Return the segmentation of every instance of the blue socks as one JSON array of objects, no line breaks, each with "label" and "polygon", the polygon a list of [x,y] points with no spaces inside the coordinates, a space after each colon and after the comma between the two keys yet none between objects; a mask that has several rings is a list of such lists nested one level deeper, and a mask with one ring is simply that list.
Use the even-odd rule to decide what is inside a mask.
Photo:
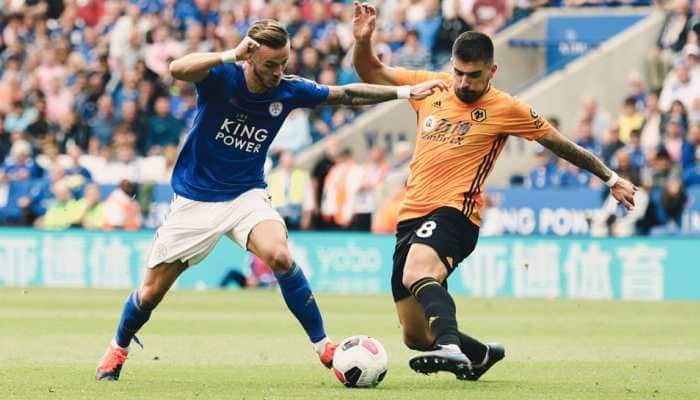
[{"label": "blue socks", "polygon": [[326,337],[320,312],[312,293],[308,282],[303,272],[294,261],[287,272],[279,274],[275,274],[284,299],[288,307],[303,327],[312,343],[317,343]]},{"label": "blue socks", "polygon": [[[123,310],[120,322],[116,332],[115,339],[116,344],[121,347],[127,348],[135,337],[136,332],[147,322],[151,314],[150,310],[146,311],[142,310],[139,304],[138,293],[138,288],[129,294]],[[141,343],[136,338],[137,343]]]}]

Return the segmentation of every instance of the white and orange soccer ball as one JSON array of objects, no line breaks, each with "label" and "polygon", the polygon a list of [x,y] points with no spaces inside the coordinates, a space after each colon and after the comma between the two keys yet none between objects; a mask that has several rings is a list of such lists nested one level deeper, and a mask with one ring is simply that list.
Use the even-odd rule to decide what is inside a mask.
[{"label": "white and orange soccer ball", "polygon": [[388,366],[388,356],[383,346],[377,339],[362,335],[355,335],[347,338],[340,343],[335,352],[333,360],[333,368],[336,376],[346,387],[373,387],[380,383],[386,375]]}]

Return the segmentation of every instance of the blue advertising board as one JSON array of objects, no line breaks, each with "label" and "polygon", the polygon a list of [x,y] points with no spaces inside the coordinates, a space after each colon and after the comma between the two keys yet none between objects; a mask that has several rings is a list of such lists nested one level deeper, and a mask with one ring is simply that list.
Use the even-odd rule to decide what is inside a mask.
[{"label": "blue advertising board", "polygon": [[629,14],[627,15],[591,15],[569,16],[550,16],[547,20],[547,47],[546,56],[547,73],[563,68],[567,64],[596,47],[603,42],[628,28],[645,17],[647,14]]},{"label": "blue advertising board", "polygon": [[[531,237],[482,237],[475,252],[456,269],[449,280],[450,291],[457,295],[588,299],[673,300],[700,300],[700,265],[696,260],[698,239],[689,238],[660,238],[652,240],[644,238],[610,239]],[[90,232],[86,231],[42,232],[33,229],[0,229],[0,286],[24,286],[122,288],[136,287],[141,280],[144,263],[150,249],[153,232]],[[336,232],[332,233],[291,233],[290,246],[293,257],[304,270],[316,291],[336,293],[390,293],[390,280],[394,240],[392,236]],[[246,269],[248,254],[227,239],[222,239],[211,254],[201,263],[185,272],[175,285],[180,288],[197,289],[215,288],[229,268]]]},{"label": "blue advertising board", "polygon": [[[591,220],[596,212],[601,208],[606,193],[587,189],[574,190],[554,189],[531,190],[523,188],[513,188],[503,189],[489,188],[487,192],[495,206],[483,211],[482,235],[518,235],[589,236],[591,229]],[[686,235],[700,235],[700,188],[694,187],[687,190],[688,200],[681,221],[680,233]]]}]

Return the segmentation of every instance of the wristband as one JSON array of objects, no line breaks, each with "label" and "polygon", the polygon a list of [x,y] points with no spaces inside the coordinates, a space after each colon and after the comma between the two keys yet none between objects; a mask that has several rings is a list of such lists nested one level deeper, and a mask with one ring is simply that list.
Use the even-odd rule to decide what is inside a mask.
[{"label": "wristband", "polygon": [[611,188],[612,187],[617,183],[619,179],[619,175],[616,172],[612,171],[612,175],[610,177],[605,183],[606,186]]},{"label": "wristband", "polygon": [[228,64],[235,63],[237,60],[235,49],[231,49],[221,53],[220,58],[221,62],[225,64]]},{"label": "wristband", "polygon": [[397,99],[410,99],[411,95],[411,86],[399,86],[396,91]]}]

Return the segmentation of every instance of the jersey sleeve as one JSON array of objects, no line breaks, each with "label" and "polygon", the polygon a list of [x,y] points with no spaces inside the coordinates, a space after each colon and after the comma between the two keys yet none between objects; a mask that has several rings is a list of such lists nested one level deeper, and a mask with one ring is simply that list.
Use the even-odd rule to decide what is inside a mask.
[{"label": "jersey sleeve", "polygon": [[552,129],[551,125],[531,107],[518,99],[513,98],[508,117],[504,121],[504,131],[508,134],[524,138],[528,140],[536,140]]},{"label": "jersey sleeve", "polygon": [[423,70],[410,70],[402,68],[396,68],[393,76],[397,85],[415,85],[429,80],[436,79],[445,79],[444,73],[435,72]]},{"label": "jersey sleeve", "polygon": [[294,88],[294,104],[296,108],[312,108],[324,102],[327,98],[329,94],[329,87],[304,78],[299,78],[294,81],[295,90]]},{"label": "jersey sleeve", "polygon": [[206,99],[214,97],[219,97],[223,91],[225,79],[229,73],[228,69],[230,66],[226,64],[221,64],[210,69],[208,75],[201,81],[195,84],[198,95],[203,99]]}]

